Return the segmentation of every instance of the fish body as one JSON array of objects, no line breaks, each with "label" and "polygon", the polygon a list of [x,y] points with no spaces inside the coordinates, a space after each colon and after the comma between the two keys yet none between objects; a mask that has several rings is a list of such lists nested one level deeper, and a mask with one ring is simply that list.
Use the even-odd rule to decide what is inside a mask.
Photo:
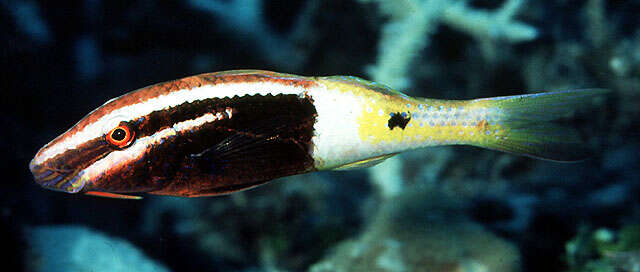
[{"label": "fish body", "polygon": [[578,135],[548,122],[565,115],[606,91],[597,89],[568,91],[470,100],[442,100],[410,97],[380,84],[349,76],[308,77],[264,71],[243,70],[203,74],[157,84],[134,91],[109,101],[89,114],[70,129],[40,149],[29,166],[37,182],[43,187],[64,192],[128,198],[128,193],[146,193],[192,197],[224,194],[253,187],[280,177],[322,170],[341,170],[370,166],[401,152],[429,146],[462,144],[476,146],[553,160],[570,161],[584,158],[585,154]]}]

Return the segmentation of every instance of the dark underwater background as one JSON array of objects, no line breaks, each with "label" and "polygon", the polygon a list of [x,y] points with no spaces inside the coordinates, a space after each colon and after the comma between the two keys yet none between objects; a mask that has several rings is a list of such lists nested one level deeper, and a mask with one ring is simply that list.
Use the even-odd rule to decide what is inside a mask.
[{"label": "dark underwater background", "polygon": [[[640,1],[426,0],[334,0],[275,1],[243,0],[129,1],[70,1],[0,0],[0,103],[1,151],[0,244],[3,248],[3,271],[448,271],[640,271],[640,135],[638,128],[640,103]],[[591,87],[611,89],[606,101],[574,122],[592,134],[593,157],[577,163],[556,163],[469,147],[438,147],[405,153],[367,170],[324,172],[285,178],[248,191],[225,196],[190,199],[145,195],[143,201],[122,200],[61,193],[42,189],[33,180],[27,165],[37,150],[107,100],[143,86],[196,74],[230,69],[265,69],[304,75],[354,75],[384,83],[410,95],[434,98],[461,99]]]}]

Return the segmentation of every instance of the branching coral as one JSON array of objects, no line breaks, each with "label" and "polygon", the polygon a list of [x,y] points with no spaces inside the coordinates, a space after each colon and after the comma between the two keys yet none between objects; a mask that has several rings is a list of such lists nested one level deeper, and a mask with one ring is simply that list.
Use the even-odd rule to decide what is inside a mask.
[{"label": "branching coral", "polygon": [[444,24],[473,36],[480,43],[486,58],[491,58],[495,53],[493,45],[495,41],[503,41],[513,43],[531,40],[537,38],[537,31],[534,27],[515,20],[514,17],[523,4],[525,0],[510,0],[504,3],[499,9],[492,11],[474,9],[468,6],[466,1],[430,0],[359,0],[363,2],[377,2],[380,6],[382,13],[390,17],[389,22],[384,26],[380,43],[378,57],[375,65],[369,67],[368,71],[373,80],[400,89],[410,87],[410,75],[409,71],[411,62],[423,49],[429,45],[429,36],[434,33],[438,24]]},{"label": "branching coral", "polygon": [[477,272],[481,271],[510,272],[519,271],[520,257],[516,247],[489,232],[463,215],[463,205],[451,199],[444,197],[439,192],[414,190],[392,200],[385,202],[367,229],[357,238],[346,241],[338,245],[333,253],[310,268],[313,272],[336,271],[394,271],[454,271]]},{"label": "branching coral", "polygon": [[609,271],[640,271],[640,226],[636,225],[627,225],[617,232],[607,229],[599,229],[595,231],[589,231],[585,226],[580,230],[577,236],[566,244],[566,256],[571,272],[578,271],[594,272]]},{"label": "branching coral", "polygon": [[306,58],[306,51],[296,45],[296,42],[302,39],[304,35],[311,33],[311,16],[316,6],[317,1],[308,1],[308,3],[299,14],[292,30],[284,35],[278,33],[273,29],[268,24],[263,13],[264,7],[264,1],[260,0],[237,0],[227,1],[205,0],[189,0],[190,6],[209,13],[214,17],[218,19],[217,22],[222,29],[226,29],[230,34],[238,36],[240,40],[250,41],[252,44],[249,46],[258,50],[261,56],[265,57],[267,61],[284,69],[294,71]]}]

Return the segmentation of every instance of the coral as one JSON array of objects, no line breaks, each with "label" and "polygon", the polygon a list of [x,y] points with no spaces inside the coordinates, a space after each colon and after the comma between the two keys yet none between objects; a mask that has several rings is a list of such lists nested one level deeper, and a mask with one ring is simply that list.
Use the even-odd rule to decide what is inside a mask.
[{"label": "coral", "polygon": [[[301,271],[320,257],[328,247],[356,231],[360,224],[356,213],[360,199],[352,194],[367,196],[369,193],[349,186],[363,187],[367,183],[362,181],[345,182],[339,186],[333,181],[322,175],[304,175],[285,178],[281,181],[275,181],[258,189],[239,192],[230,195],[211,198],[190,199],[169,197],[148,197],[143,218],[142,231],[147,238],[151,239],[164,233],[174,234],[182,241],[189,240],[188,246],[196,253],[205,256],[208,261],[218,265],[216,269],[227,271],[238,268],[229,264],[241,264],[246,267],[255,267],[263,271]],[[348,171],[340,175],[349,175]],[[181,269],[189,270],[188,266]]]},{"label": "coral", "polygon": [[589,231],[587,228],[583,227],[576,237],[567,243],[566,247],[567,261],[570,267],[570,271],[604,272],[613,271],[628,271],[633,272],[640,271],[640,225],[627,225],[617,232],[604,228],[593,231]]},{"label": "coral", "polygon": [[142,233],[152,235],[158,232],[158,229],[161,225],[162,216],[170,215],[182,222],[174,231],[179,233],[186,234],[193,230],[196,224],[193,219],[198,216],[198,212],[202,209],[204,201],[200,199],[193,199],[187,200],[180,198],[170,197],[164,198],[154,197],[150,197],[143,214],[143,223],[141,227]]},{"label": "coral", "polygon": [[320,262],[311,267],[311,272],[336,271],[463,271],[467,272],[494,271],[519,271],[519,252],[513,245],[499,238],[465,217],[461,203],[445,197],[433,190],[421,191],[412,189],[412,192],[406,192],[392,201],[386,201],[373,221],[359,237],[342,243],[335,248],[333,253]]},{"label": "coral", "polygon": [[380,195],[385,199],[392,198],[402,193],[404,183],[402,171],[402,167],[403,163],[401,157],[393,157],[374,167],[367,169],[370,177],[370,182],[375,185],[379,190]]},{"label": "coral", "polygon": [[513,20],[514,16],[523,4],[525,0],[510,0],[505,2],[502,7],[494,11],[477,10],[469,7],[465,1],[431,0],[361,0],[361,2],[378,2],[383,13],[391,18],[389,22],[384,26],[376,64],[368,67],[368,72],[374,81],[389,85],[394,88],[404,89],[410,86],[410,66],[412,61],[423,49],[429,45],[429,36],[434,33],[439,23],[443,23],[470,35],[480,42],[486,57],[491,59],[495,56],[494,42],[503,41],[514,43],[531,40],[537,38],[537,30],[529,25]]},{"label": "coral", "polygon": [[313,11],[316,7],[316,1],[310,1],[304,9],[299,15],[293,29],[284,35],[279,33],[269,26],[263,13],[265,2],[260,0],[234,0],[228,1],[206,0],[189,0],[188,3],[193,7],[209,13],[218,20],[216,22],[220,28],[225,29],[229,34],[252,42],[250,48],[257,50],[267,61],[287,71],[294,71],[306,60],[307,54],[306,50],[295,44],[312,33],[310,22]]},{"label": "coral", "polygon": [[30,244],[30,271],[47,271],[51,272],[62,271],[92,271],[99,272],[103,271],[116,272],[120,271],[161,272],[169,270],[162,265],[150,259],[132,244],[122,239],[107,236],[103,234],[81,226],[41,226],[26,229],[27,239]]},{"label": "coral", "polygon": [[[379,194],[383,200],[391,199],[401,194],[406,186],[413,183],[420,183],[433,187],[441,177],[443,169],[453,160],[453,154],[450,148],[446,147],[436,147],[428,149],[414,151],[392,157],[377,165],[367,169],[369,177],[369,182],[377,188]],[[416,173],[411,177],[407,176],[407,172]],[[413,167],[418,169],[411,169]]]}]

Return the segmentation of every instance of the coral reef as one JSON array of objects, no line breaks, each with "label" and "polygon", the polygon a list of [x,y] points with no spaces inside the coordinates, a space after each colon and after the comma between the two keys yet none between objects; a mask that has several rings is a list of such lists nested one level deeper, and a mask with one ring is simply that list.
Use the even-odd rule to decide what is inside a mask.
[{"label": "coral reef", "polygon": [[[324,1],[204,0],[174,1],[74,1],[0,0],[0,52],[3,62],[0,125],[5,129],[0,144],[3,179],[0,201],[0,231],[9,263],[21,263],[33,271],[77,270],[96,271],[118,269],[168,271],[330,271],[335,270],[412,271],[428,268],[435,271],[638,271],[637,225],[640,220],[640,131],[637,124],[640,113],[640,4],[636,1],[585,0],[567,1],[485,0],[343,0]],[[415,96],[448,99],[464,99],[576,88],[607,88],[613,92],[604,105],[565,121],[580,128],[583,135],[593,135],[594,157],[575,164],[559,164],[464,146],[427,148],[398,155],[368,170],[317,173],[286,178],[246,192],[213,198],[191,199],[150,196],[135,202],[49,192],[35,185],[27,165],[37,149],[107,100],[139,87],[188,75],[229,69],[266,69],[305,75],[352,75],[374,80]]]},{"label": "coral reef", "polygon": [[442,195],[434,190],[421,191],[417,188],[412,189],[418,189],[386,202],[372,221],[359,237],[340,243],[326,259],[312,266],[310,272],[335,271],[443,271],[477,272],[486,271],[519,271],[519,253],[515,246],[497,237],[466,217],[461,203]]},{"label": "coral reef", "polygon": [[567,271],[573,272],[581,271],[592,272],[627,271],[631,272],[640,271],[640,225],[628,225],[617,231],[613,231],[609,229],[603,228],[592,231],[583,227],[576,237],[567,243],[566,248],[567,262],[571,268]]},{"label": "coral reef", "polygon": [[514,16],[523,4],[525,0],[508,0],[500,8],[493,11],[478,10],[470,8],[465,1],[429,0],[404,0],[400,1],[376,0],[361,0],[361,2],[377,2],[384,14],[391,18],[383,28],[376,64],[368,67],[368,72],[373,80],[398,89],[405,89],[410,86],[412,61],[429,45],[430,36],[436,31],[438,24],[442,23],[469,34],[479,41],[483,48],[484,56],[491,59],[495,59],[496,49],[494,44],[498,41],[503,41],[514,43],[533,40],[538,36],[535,27],[513,20]]},{"label": "coral reef", "polygon": [[157,272],[170,271],[162,265],[150,259],[132,244],[122,239],[110,237],[82,226],[49,226],[31,227],[26,230],[27,239],[30,244],[29,271],[48,271],[52,272],[59,271],[109,271],[113,272],[124,271]]},{"label": "coral reef", "polygon": [[210,1],[212,0],[188,0],[189,4],[195,8],[209,13],[216,19],[216,23],[223,27],[229,35],[239,37],[252,43],[247,47],[257,49],[261,55],[269,62],[288,71],[292,71],[299,68],[306,59],[309,48],[305,48],[299,45],[300,41],[308,39],[313,31],[310,21],[311,16],[318,5],[316,0],[307,1],[304,11],[298,14],[293,29],[284,34],[279,33],[270,27],[263,14],[264,2],[259,0]]},{"label": "coral reef", "polygon": [[350,195],[357,192],[364,196],[368,195],[367,183],[362,180],[343,181],[348,184],[337,186],[326,175],[306,175],[299,177],[292,177],[263,186],[263,189],[236,193],[229,196],[205,199],[153,198],[148,205],[141,228],[144,235],[152,239],[162,233],[163,221],[169,229],[164,232],[191,240],[190,247],[195,252],[206,257],[210,264],[216,264],[219,270],[235,270],[247,265],[249,260],[255,267],[268,271],[290,270],[297,271],[303,270],[321,256],[328,247],[356,232],[362,221],[358,205],[363,199]]}]

